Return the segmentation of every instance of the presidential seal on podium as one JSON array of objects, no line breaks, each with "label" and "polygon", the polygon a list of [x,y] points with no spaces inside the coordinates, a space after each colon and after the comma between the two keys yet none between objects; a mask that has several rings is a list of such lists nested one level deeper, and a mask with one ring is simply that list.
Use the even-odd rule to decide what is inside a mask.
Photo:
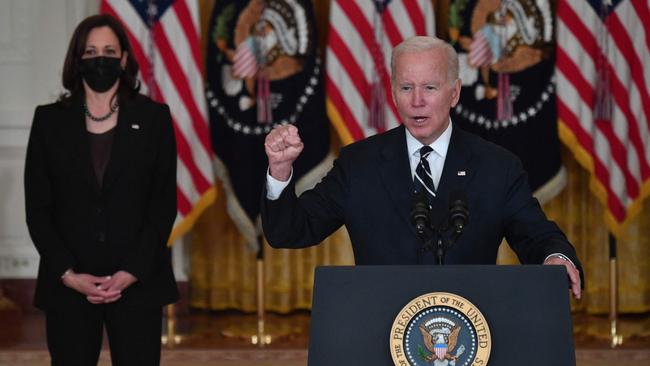
[{"label": "presidential seal on podium", "polygon": [[390,337],[390,350],[395,366],[474,366],[487,365],[491,348],[491,336],[487,321],[479,309],[465,298],[451,293],[441,292],[433,292],[417,297],[404,306],[397,315],[392,325]]}]

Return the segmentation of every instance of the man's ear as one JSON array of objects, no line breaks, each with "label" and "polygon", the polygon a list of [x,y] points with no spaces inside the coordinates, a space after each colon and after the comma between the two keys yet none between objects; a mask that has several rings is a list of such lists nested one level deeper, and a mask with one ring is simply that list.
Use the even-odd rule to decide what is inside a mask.
[{"label": "man's ear", "polygon": [[460,78],[459,78],[454,81],[452,97],[451,103],[451,107],[455,107],[459,100],[461,91],[461,83]]}]

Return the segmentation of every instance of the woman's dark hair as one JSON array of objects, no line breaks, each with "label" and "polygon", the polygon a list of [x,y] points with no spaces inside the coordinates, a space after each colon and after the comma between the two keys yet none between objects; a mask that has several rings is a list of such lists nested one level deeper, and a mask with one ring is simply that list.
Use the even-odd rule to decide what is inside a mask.
[{"label": "woman's dark hair", "polygon": [[117,37],[122,52],[127,52],[127,56],[125,69],[120,77],[120,81],[117,93],[118,96],[126,96],[131,97],[136,95],[140,88],[140,84],[137,78],[139,67],[134,57],[133,51],[124,28],[120,21],[108,14],[101,14],[91,16],[83,20],[76,28],[70,41],[63,66],[62,81],[62,85],[67,91],[60,95],[59,100],[64,102],[68,102],[72,99],[83,95],[84,91],[79,63],[85,50],[88,35],[93,29],[106,26],[110,28]]}]

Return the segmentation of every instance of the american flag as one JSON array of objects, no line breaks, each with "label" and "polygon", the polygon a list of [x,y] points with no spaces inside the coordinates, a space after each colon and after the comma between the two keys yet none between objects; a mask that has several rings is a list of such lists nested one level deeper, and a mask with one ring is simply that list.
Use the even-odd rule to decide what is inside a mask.
[{"label": "american flag", "polygon": [[[332,0],[330,11],[330,25],[328,38],[326,76],[327,109],[328,115],[344,143],[349,143],[388,129],[398,125],[398,115],[391,96],[390,85],[390,56],[392,48],[408,37],[419,35],[434,35],[434,15],[431,0],[388,0],[380,1],[358,0]],[[377,105],[384,106],[382,111],[375,110]]]},{"label": "american flag", "polygon": [[256,75],[258,69],[258,65],[255,52],[255,45],[253,37],[249,36],[248,38],[238,45],[233,58],[233,75],[238,78],[252,77]]},{"label": "american flag", "polygon": [[483,32],[479,31],[475,35],[471,44],[470,43],[469,62],[471,66],[478,67],[490,65],[493,57],[490,47],[489,43]]},{"label": "american flag", "polygon": [[561,138],[573,151],[577,158],[592,174],[592,189],[607,208],[606,221],[611,232],[620,236],[624,223],[640,211],[642,200],[650,194],[650,73],[647,68],[650,62],[650,9],[648,0],[614,0],[605,4],[596,0],[559,0],[557,14],[557,80],[558,110]]},{"label": "american flag", "polygon": [[213,154],[211,146],[204,92],[199,35],[199,15],[197,1],[185,0],[144,1],[140,0],[102,0],[100,4],[100,12],[110,14],[121,20],[127,31],[136,58],[140,67],[140,78],[144,87],[142,91],[150,95],[153,99],[169,105],[173,120],[178,154],[177,169],[177,197],[178,209],[176,221],[169,240],[170,243],[189,230],[202,211],[215,200],[215,192],[212,165]]}]

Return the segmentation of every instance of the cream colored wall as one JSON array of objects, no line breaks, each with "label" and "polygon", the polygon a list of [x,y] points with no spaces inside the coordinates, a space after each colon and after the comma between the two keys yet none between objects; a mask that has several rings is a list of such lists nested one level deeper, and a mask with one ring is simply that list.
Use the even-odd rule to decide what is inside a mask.
[{"label": "cream colored wall", "polygon": [[[0,0],[0,278],[34,278],[37,272],[38,256],[30,239],[25,223],[23,184],[23,172],[26,147],[35,106],[55,101],[61,90],[61,71],[67,45],[75,26],[88,15],[97,12],[99,0]],[[185,280],[182,249],[179,244],[175,256],[179,279]]]},{"label": "cream colored wall", "polygon": [[35,276],[38,257],[29,237],[25,224],[23,182],[23,170],[26,146],[35,105],[54,101],[60,90],[61,68],[67,41],[74,27],[88,12],[95,1],[81,0],[0,0],[0,272],[0,278],[30,278]]}]

